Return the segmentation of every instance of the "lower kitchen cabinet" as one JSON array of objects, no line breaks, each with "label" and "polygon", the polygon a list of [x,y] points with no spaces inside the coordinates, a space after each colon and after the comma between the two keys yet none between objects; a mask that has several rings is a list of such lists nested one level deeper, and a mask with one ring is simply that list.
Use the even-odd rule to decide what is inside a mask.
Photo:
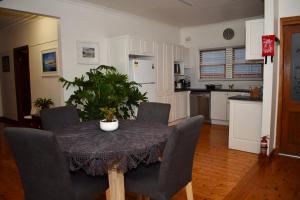
[{"label": "lower kitchen cabinet", "polygon": [[163,103],[167,103],[171,105],[170,115],[169,120],[170,123],[182,119],[186,118],[188,115],[188,97],[189,93],[187,92],[177,92],[170,95],[164,96],[158,96],[156,99],[157,102]]},{"label": "lower kitchen cabinet", "polygon": [[261,126],[262,128],[262,102],[232,100],[231,100],[230,101],[230,111],[229,134],[229,148],[253,153],[260,153]]},{"label": "lower kitchen cabinet", "polygon": [[211,117],[212,123],[217,120],[221,122],[222,121],[224,121],[224,123],[227,119],[227,98],[228,100],[227,92],[211,92]]},{"label": "lower kitchen cabinet", "polygon": [[213,124],[228,125],[230,116],[229,114],[230,106],[228,98],[234,96],[240,95],[243,93],[239,92],[225,92],[218,91],[214,92],[211,92],[211,115],[210,113],[211,123]]}]

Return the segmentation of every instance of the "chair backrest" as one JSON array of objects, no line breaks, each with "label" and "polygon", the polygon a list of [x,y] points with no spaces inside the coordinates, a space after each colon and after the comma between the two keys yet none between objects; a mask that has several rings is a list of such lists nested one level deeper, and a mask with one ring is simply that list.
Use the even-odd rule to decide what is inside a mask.
[{"label": "chair backrest", "polygon": [[151,102],[142,102],[139,107],[137,116],[137,120],[146,121],[157,122],[165,124],[168,124],[169,119],[169,115],[171,107],[170,104],[159,103]]},{"label": "chair backrest", "polygon": [[196,147],[200,133],[200,130],[204,119],[203,116],[195,116],[175,126],[168,140],[163,154],[163,158],[160,169],[159,176],[159,186],[160,190],[170,198],[173,195],[190,182],[192,178],[192,174],[193,160]]},{"label": "chair backrest", "polygon": [[19,170],[25,194],[25,200],[51,200],[58,199],[71,200],[75,198],[72,189],[72,183],[70,177],[70,175],[64,155],[60,152],[57,141],[51,132],[41,130],[25,128],[5,128],[4,133],[13,153]]},{"label": "chair backrest", "polygon": [[80,121],[79,115],[77,109],[73,106],[61,106],[63,107],[58,107],[47,109],[42,109],[40,113],[41,117],[42,127],[45,130],[50,130],[52,131],[56,129],[61,128],[65,126],[79,123]]}]

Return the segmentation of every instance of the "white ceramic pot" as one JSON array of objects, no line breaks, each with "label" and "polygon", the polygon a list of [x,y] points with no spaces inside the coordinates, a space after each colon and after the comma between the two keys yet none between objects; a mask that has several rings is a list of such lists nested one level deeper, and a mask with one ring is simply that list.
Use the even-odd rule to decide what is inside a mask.
[{"label": "white ceramic pot", "polygon": [[116,118],[115,121],[111,122],[106,122],[105,118],[104,120],[100,120],[100,129],[104,131],[113,131],[117,129],[118,129],[119,123],[119,122]]}]

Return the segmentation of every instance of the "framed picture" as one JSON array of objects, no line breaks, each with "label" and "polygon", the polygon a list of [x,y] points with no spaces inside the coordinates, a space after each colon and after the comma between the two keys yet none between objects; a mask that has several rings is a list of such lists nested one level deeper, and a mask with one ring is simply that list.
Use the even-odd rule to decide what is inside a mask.
[{"label": "framed picture", "polygon": [[99,64],[99,46],[97,42],[91,42],[77,41],[77,59],[78,63],[83,64]]},{"label": "framed picture", "polygon": [[42,76],[58,76],[58,68],[57,49],[51,49],[47,50],[43,50],[41,53],[42,61]]},{"label": "framed picture", "polygon": [[10,69],[9,56],[2,56],[2,71],[5,72],[10,72]]}]

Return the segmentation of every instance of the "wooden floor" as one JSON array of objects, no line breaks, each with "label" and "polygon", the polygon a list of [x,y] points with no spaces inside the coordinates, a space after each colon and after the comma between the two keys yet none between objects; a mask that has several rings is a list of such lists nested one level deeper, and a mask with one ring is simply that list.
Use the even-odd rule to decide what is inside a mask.
[{"label": "wooden floor", "polygon": [[[289,200],[293,200],[300,199],[300,160],[286,157],[276,157],[269,161],[264,161],[258,160],[257,156],[253,154],[227,149],[228,143],[228,128],[223,126],[217,126],[205,125],[202,130],[195,156],[193,172],[193,187],[195,200],[228,199],[241,200],[245,199],[266,200],[280,199]],[[7,145],[3,137],[3,127],[7,126],[7,123],[0,123],[0,200],[24,200],[24,195],[17,168],[15,162]],[[171,200],[186,200],[185,192],[181,191]],[[130,200],[136,199],[129,195],[125,199]]]}]

